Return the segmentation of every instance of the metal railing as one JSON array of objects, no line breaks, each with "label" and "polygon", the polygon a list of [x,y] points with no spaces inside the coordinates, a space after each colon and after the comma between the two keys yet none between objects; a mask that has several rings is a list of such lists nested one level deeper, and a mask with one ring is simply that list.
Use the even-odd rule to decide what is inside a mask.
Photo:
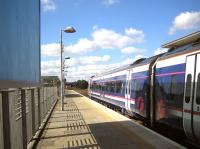
[{"label": "metal railing", "polygon": [[33,139],[33,137],[38,130],[42,123],[45,117],[58,98],[57,87],[42,87],[38,88],[29,88],[0,90],[0,149],[23,149],[27,148],[28,143]]}]

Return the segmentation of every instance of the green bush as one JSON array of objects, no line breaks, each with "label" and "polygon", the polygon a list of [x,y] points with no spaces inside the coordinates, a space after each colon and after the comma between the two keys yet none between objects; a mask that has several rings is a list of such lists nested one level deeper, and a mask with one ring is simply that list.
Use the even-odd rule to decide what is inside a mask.
[{"label": "green bush", "polygon": [[79,80],[75,82],[75,87],[81,89],[87,89],[88,87],[88,82],[85,80]]}]

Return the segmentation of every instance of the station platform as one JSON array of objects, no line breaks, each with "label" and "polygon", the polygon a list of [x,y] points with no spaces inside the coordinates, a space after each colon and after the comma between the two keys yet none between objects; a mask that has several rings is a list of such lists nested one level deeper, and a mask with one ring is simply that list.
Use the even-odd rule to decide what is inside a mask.
[{"label": "station platform", "polygon": [[55,108],[37,145],[37,149],[53,149],[57,148],[84,149],[135,149],[151,149],[160,148],[165,149],[184,148],[184,147],[155,132],[114,111],[74,91],[67,91],[67,95],[64,100],[64,111],[61,111],[60,101],[58,102]]}]

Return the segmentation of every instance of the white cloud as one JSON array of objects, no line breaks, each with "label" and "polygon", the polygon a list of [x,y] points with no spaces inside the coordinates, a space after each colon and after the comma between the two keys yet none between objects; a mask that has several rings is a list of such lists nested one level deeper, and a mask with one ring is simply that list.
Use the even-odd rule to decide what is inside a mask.
[{"label": "white cloud", "polygon": [[133,63],[136,60],[142,58],[144,58],[145,57],[141,55],[137,55],[137,56],[134,57],[136,58],[131,58],[125,59],[121,62],[110,64],[98,64],[88,65],[80,66],[69,68],[69,71],[67,75],[68,80],[72,80],[75,81],[79,79],[84,79],[88,80],[92,75],[100,74],[100,73],[115,69],[116,68],[118,68],[125,65]]},{"label": "white cloud", "polygon": [[49,44],[45,44],[41,46],[41,54],[44,56],[59,56],[60,54],[60,44],[56,43],[51,43]]},{"label": "white cloud", "polygon": [[46,76],[51,75],[59,76],[60,70],[60,60],[53,60],[49,61],[41,61],[41,72],[43,76],[44,76],[48,75]]},{"label": "white cloud", "polygon": [[100,62],[107,62],[112,58],[108,55],[105,55],[101,57],[99,56],[87,56],[79,58],[79,62],[82,64],[92,64]]},{"label": "white cloud", "polygon": [[[64,47],[64,51],[70,54],[77,54],[82,55],[87,53],[90,52],[102,49],[121,49],[125,48],[134,44],[141,43],[144,41],[144,34],[142,31],[131,28],[125,29],[125,33],[123,34],[115,32],[115,31],[103,28],[99,28],[96,26],[93,27],[93,31],[91,34],[91,39],[85,38],[80,38],[77,43],[74,44],[66,47]],[[50,44],[45,44],[41,46],[43,56],[56,56],[60,55],[60,44],[58,43],[48,43]],[[141,48],[140,51],[142,50]]]},{"label": "white cloud", "polygon": [[[123,33],[119,33],[112,30],[107,29],[103,28],[99,28],[98,26],[94,26],[91,35],[90,39],[88,38],[82,38],[78,40],[78,42],[72,45],[65,47],[64,50],[69,55],[74,54],[72,55],[79,54],[84,54],[98,50],[105,49],[109,49],[120,50],[126,53],[138,53],[136,54],[142,53],[145,49],[138,49],[134,48],[133,44],[142,43],[144,40],[144,32],[131,28],[125,29]],[[89,78],[90,76],[104,71],[113,69],[128,64],[133,63],[137,59],[143,57],[142,55],[138,55],[134,58],[130,59],[125,59],[121,62],[116,63],[112,64],[105,64],[111,59],[111,55],[105,55],[101,56],[84,56],[77,58],[72,57],[70,60],[66,60],[66,65],[69,65],[68,71],[69,71],[67,75],[71,81],[77,80],[82,78],[83,79]],[[41,65],[42,71],[42,75],[59,75],[60,71],[60,60],[56,60],[52,61],[42,61]],[[42,56],[60,56],[60,43],[51,43],[49,44],[45,44],[41,46]]]},{"label": "white cloud", "polygon": [[118,3],[120,1],[118,0],[102,0],[102,4],[106,5],[109,6],[107,5],[112,5]]},{"label": "white cloud", "polygon": [[121,48],[121,52],[125,54],[138,53],[142,53],[146,51],[145,49],[141,49],[130,46],[131,47],[126,47],[122,49]]},{"label": "white cloud", "polygon": [[[71,45],[66,47],[64,47],[64,52],[71,54],[84,54],[90,52],[97,50],[96,49],[93,44],[93,42],[85,38],[81,38],[83,39],[79,39],[79,40],[75,45]],[[60,54],[60,44],[58,43],[48,43],[50,44],[45,44],[41,46],[41,52],[42,56],[59,56]]]},{"label": "white cloud", "polygon": [[[67,59],[64,65],[66,66],[69,66],[70,69],[78,66],[85,67],[85,65],[93,65],[97,63],[107,62],[112,58],[108,55],[103,55],[105,56],[100,57],[102,56],[88,56],[77,58],[72,58],[68,60]],[[51,60],[49,61],[42,61],[41,64],[42,75],[59,75],[60,71],[60,60]]]},{"label": "white cloud", "polygon": [[135,60],[145,57],[141,55],[137,55],[137,56],[134,57],[136,58],[131,58],[125,59],[121,62],[110,64],[97,64],[89,65],[74,67],[73,68],[69,70],[69,74],[66,76],[70,78],[68,79],[71,80],[85,79],[87,80],[88,79],[93,75],[100,74],[100,73],[115,69],[116,68],[118,68],[125,65],[133,63]]},{"label": "white cloud", "polygon": [[185,30],[192,29],[200,27],[200,12],[184,12],[175,17],[174,22],[173,20],[173,24],[169,31],[170,36],[171,35],[173,34],[178,30]]},{"label": "white cloud", "polygon": [[89,52],[97,50],[96,49],[96,48],[93,42],[93,41],[90,40],[86,38],[81,38],[76,44],[68,46],[65,48],[64,47],[64,51],[69,52],[67,53],[80,54],[84,54]]},{"label": "white cloud", "polygon": [[54,11],[56,9],[55,2],[52,0],[41,0],[41,5],[44,11]]},{"label": "white cloud", "polygon": [[115,63],[117,64],[97,64],[80,66],[74,67],[71,69],[69,69],[69,73],[67,75],[68,80],[76,81],[76,80],[80,79],[84,79],[88,80],[92,75],[99,74],[99,73],[104,72],[107,70],[119,67],[119,63]]},{"label": "white cloud", "polygon": [[142,31],[138,31],[137,34],[132,34],[130,30],[134,30],[137,31],[137,30],[130,28],[125,30],[125,35],[118,33],[112,30],[109,30],[104,28],[100,28],[96,30],[92,33],[92,35],[94,44],[98,47],[105,49],[119,49],[124,47],[127,46],[137,43],[142,43],[144,40],[144,35]]},{"label": "white cloud", "polygon": [[69,65],[70,67],[74,66],[83,65],[94,64],[98,63],[107,62],[111,59],[110,55],[103,55],[105,56],[100,57],[102,56],[86,56],[78,58],[72,58],[66,61],[66,65]]},{"label": "white cloud", "polygon": [[132,28],[127,28],[129,29],[125,29],[125,34],[130,37],[134,38],[135,42],[140,43],[142,43],[144,40],[144,35],[143,31],[134,29]]},{"label": "white cloud", "polygon": [[166,48],[159,48],[154,51],[154,55],[156,55],[167,52],[169,50]]},{"label": "white cloud", "polygon": [[[110,60],[110,56],[109,55],[105,55],[101,57],[97,56],[92,56],[77,58],[73,58],[67,61],[67,64],[71,66],[68,68],[67,77],[66,77],[68,81],[75,81],[81,79],[86,79],[86,80],[93,75],[97,74],[120,67],[121,66],[122,66],[133,63],[136,60],[140,58],[142,58],[145,56],[139,55],[135,56],[135,58],[129,58],[117,63],[109,64],[103,64],[100,62],[106,62]],[[54,60],[56,61],[42,61],[41,65],[42,71],[42,75],[55,75],[59,76],[60,74],[60,61],[58,60]],[[85,59],[88,58],[88,60],[84,62],[81,61]],[[87,62],[89,61],[93,61],[93,63]],[[98,59],[99,60],[94,60],[94,58]]]}]

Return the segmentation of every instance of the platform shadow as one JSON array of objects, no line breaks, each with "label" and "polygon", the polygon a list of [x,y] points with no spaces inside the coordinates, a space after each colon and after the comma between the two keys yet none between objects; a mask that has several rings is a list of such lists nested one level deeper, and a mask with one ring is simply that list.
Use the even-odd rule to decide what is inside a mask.
[{"label": "platform shadow", "polygon": [[82,95],[74,93],[74,94],[69,93],[71,94],[66,94],[63,96],[68,97],[74,98],[79,97],[84,97]]}]

